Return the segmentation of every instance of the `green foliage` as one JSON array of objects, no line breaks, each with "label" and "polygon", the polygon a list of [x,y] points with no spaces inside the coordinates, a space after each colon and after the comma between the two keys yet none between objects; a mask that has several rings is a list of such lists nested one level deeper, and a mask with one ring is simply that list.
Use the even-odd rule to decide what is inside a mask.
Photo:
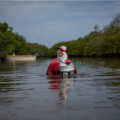
[{"label": "green foliage", "polygon": [[81,37],[76,40],[72,40],[70,41],[57,43],[50,48],[48,52],[48,55],[51,56],[56,56],[57,48],[58,48],[62,45],[64,45],[68,47],[68,55],[71,56],[102,56],[108,54],[106,55],[116,54],[120,54],[120,22],[120,14],[118,14],[114,20],[109,24],[102,29],[104,30],[99,30],[99,26],[97,25],[94,26],[94,31],[92,31],[87,35],[82,38]]},{"label": "green foliage", "polygon": [[7,31],[3,33],[1,31],[0,34],[0,56],[5,56],[5,54],[10,54],[12,51],[13,53],[13,51],[15,48],[15,40],[13,36],[11,35],[14,34],[10,31]]},{"label": "green foliage", "polygon": [[72,40],[64,42],[61,42],[54,44],[49,50],[46,46],[37,44],[38,43],[29,43],[27,42],[25,37],[17,33],[13,33],[13,28],[9,26],[6,22],[2,23],[0,23],[0,57],[4,57],[7,54],[12,54],[14,51],[16,55],[17,54],[22,55],[22,54],[26,55],[38,53],[40,57],[52,56],[56,57],[58,48],[63,45],[67,47],[68,49],[68,55],[71,56],[99,56],[113,54],[120,54],[120,14],[118,14],[113,20],[110,24],[106,25],[102,30],[99,30],[99,26],[97,25],[94,26],[94,31],[92,31],[87,35],[82,38],[80,37],[76,40]]},{"label": "green foliage", "polygon": [[14,28],[10,27],[9,26],[5,21],[4,23],[0,23],[0,58],[6,56],[8,54],[13,54],[14,51],[16,55],[28,55],[37,53],[41,56],[47,56],[47,54],[48,48],[46,46],[37,44],[38,43],[30,43],[26,42],[26,38],[24,36],[17,34],[19,33],[15,33],[11,32],[14,30],[12,29]]},{"label": "green foliage", "polygon": [[47,53],[48,49],[46,46],[37,44],[38,43],[27,43],[27,45],[28,45],[30,50],[32,54],[38,53],[40,57],[47,57]]}]

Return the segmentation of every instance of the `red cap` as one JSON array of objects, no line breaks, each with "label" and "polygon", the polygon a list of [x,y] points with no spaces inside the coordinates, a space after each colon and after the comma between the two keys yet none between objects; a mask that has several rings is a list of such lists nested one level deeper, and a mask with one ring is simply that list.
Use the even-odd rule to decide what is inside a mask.
[{"label": "red cap", "polygon": [[68,50],[66,46],[63,46],[59,47],[60,50],[67,53]]}]

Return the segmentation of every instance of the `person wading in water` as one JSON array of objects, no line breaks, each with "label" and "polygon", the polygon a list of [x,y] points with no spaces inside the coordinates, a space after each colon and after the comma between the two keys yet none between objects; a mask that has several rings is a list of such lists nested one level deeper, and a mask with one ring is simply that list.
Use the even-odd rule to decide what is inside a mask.
[{"label": "person wading in water", "polygon": [[[59,64],[64,63],[72,63],[72,61],[68,59],[67,51],[68,51],[67,47],[66,46],[62,46],[58,48],[57,53],[57,58],[52,60],[48,67],[46,74],[49,75],[60,75]],[[74,66],[74,74],[78,73],[77,72],[76,68]]]}]

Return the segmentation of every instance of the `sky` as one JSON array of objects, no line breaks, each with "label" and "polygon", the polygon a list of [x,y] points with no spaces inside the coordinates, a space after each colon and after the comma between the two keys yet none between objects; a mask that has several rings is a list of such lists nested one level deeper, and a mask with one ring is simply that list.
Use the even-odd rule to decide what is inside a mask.
[{"label": "sky", "polygon": [[36,43],[47,46],[48,48],[52,47],[56,43],[65,41],[76,40],[80,37],[84,37],[84,36],[89,34],[90,32],[94,30],[94,25],[98,25],[100,30],[102,30],[104,26],[108,25],[120,12],[120,1],[113,1],[115,0],[107,1],[89,1],[91,0],[86,1],[82,1],[76,0],[77,1],[67,0],[62,0],[60,1],[56,0],[52,1],[50,0],[46,0],[42,1],[42,0],[37,1],[27,0],[26,1],[22,0],[17,0],[13,1],[9,0],[3,0],[5,1],[0,0],[0,23],[7,22],[11,28],[12,26],[13,28],[13,32],[17,32],[21,35],[25,36],[26,40],[31,43]]}]

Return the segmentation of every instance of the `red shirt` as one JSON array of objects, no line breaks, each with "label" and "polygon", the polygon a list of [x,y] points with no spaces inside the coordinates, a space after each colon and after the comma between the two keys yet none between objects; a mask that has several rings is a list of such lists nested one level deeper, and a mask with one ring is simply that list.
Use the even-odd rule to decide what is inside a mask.
[{"label": "red shirt", "polygon": [[[59,61],[58,63],[57,59],[53,59],[48,67],[47,72],[46,71],[47,75],[60,75],[59,66]],[[75,75],[77,72],[76,67],[74,70]],[[68,59],[65,61],[68,62],[73,63]]]}]

